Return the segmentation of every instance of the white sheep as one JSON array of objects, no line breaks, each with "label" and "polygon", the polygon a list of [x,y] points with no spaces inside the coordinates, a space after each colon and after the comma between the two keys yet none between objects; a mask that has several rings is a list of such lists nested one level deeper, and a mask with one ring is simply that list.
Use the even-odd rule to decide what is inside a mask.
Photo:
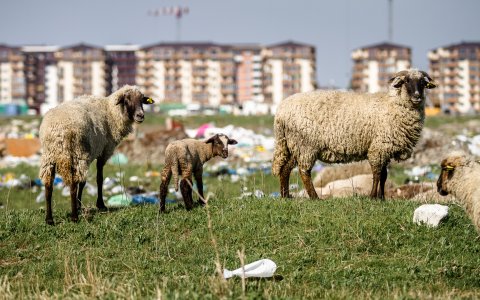
[{"label": "white sheep", "polygon": [[370,196],[384,199],[384,186],[387,176],[387,167],[391,159],[404,160],[411,156],[412,150],[419,138],[423,127],[425,101],[424,88],[433,89],[436,85],[426,72],[415,70],[407,70],[396,73],[389,81],[389,92],[372,94],[334,91],[317,91],[295,94],[282,101],[277,110],[274,121],[275,147],[272,168],[273,174],[280,177],[281,197],[289,197],[289,177],[293,168],[298,164],[300,176],[310,198],[318,198],[311,180],[311,169],[317,159],[327,163],[343,163],[368,159],[373,173],[373,182]]},{"label": "white sheep", "polygon": [[161,180],[159,196],[160,200],[160,211],[164,213],[166,197],[170,180],[173,174],[175,189],[178,192],[179,180],[179,175],[181,175],[180,188],[186,209],[191,210],[193,206],[192,191],[192,173],[195,178],[199,195],[199,203],[204,205],[203,184],[202,178],[203,170],[203,164],[215,156],[220,156],[223,158],[228,158],[228,145],[234,145],[238,142],[223,134],[217,134],[204,141],[190,139],[186,139],[175,141],[169,144],[165,151],[165,165],[161,174]]},{"label": "white sheep", "polygon": [[113,153],[115,148],[132,130],[133,123],[141,123],[144,119],[144,112],[142,104],[152,104],[153,100],[144,96],[136,86],[125,86],[107,97],[82,96],[71,101],[65,102],[47,112],[40,127],[39,135],[43,151],[41,161],[39,175],[45,185],[46,207],[46,223],[54,225],[51,203],[54,176],[57,171],[62,177],[65,184],[70,187],[72,216],[71,221],[78,222],[78,211],[81,207],[82,192],[87,180],[87,174],[89,166],[93,160],[97,159],[97,183],[98,195],[96,206],[102,210],[106,210],[103,200],[102,192],[103,178],[103,167]]},{"label": "white sheep", "polygon": [[459,151],[452,152],[443,159],[441,163],[441,172],[437,182],[437,190],[440,195],[444,196],[451,194],[455,197],[456,201],[460,202],[463,206],[476,227],[477,230],[480,234],[480,163],[467,155],[463,152]]}]

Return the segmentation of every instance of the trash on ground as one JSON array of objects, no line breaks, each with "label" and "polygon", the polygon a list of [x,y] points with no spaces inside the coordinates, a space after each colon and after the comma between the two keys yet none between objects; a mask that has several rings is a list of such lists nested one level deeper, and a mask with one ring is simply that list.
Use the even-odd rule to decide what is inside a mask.
[{"label": "trash on ground", "polygon": [[273,277],[275,270],[276,272],[277,265],[272,260],[268,259],[262,259],[257,261],[256,261],[246,265],[242,268],[238,268],[238,269],[231,271],[224,269],[224,278],[227,279],[235,276],[244,277],[242,278],[256,277],[260,278]]},{"label": "trash on ground", "polygon": [[437,227],[439,224],[448,214],[449,207],[444,205],[436,204],[424,204],[417,208],[414,212],[413,221],[417,224],[425,224],[431,227]]}]

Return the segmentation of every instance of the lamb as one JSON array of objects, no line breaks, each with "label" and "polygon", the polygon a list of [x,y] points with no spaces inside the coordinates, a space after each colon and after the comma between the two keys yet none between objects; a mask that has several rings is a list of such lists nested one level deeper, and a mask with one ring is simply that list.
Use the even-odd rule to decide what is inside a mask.
[{"label": "lamb", "polygon": [[437,181],[437,190],[440,195],[444,196],[451,194],[463,205],[467,213],[472,220],[478,232],[480,233],[480,191],[479,187],[480,183],[480,163],[467,155],[461,151],[454,151],[447,155],[441,162],[441,172]]},{"label": "lamb", "polygon": [[317,159],[327,163],[343,163],[368,159],[373,175],[373,180],[370,197],[384,199],[384,187],[387,176],[387,167],[391,159],[404,160],[411,156],[413,148],[419,139],[423,127],[425,100],[424,90],[436,87],[435,83],[426,72],[413,69],[398,72],[389,81],[389,93],[380,92],[373,94],[333,91],[315,91],[295,94],[282,101],[277,110],[274,122],[275,146],[272,168],[272,173],[280,179],[281,197],[289,197],[289,177],[293,168],[298,164],[300,176],[310,198],[319,198],[311,181],[311,169]]},{"label": "lamb", "polygon": [[39,133],[41,145],[43,149],[40,166],[39,176],[45,185],[46,207],[46,224],[54,225],[51,203],[54,177],[56,171],[61,175],[66,185],[70,187],[71,203],[71,221],[78,222],[78,212],[81,208],[82,191],[86,184],[88,168],[92,161],[96,159],[97,173],[96,179],[97,183],[98,197],[96,203],[97,209],[106,210],[102,195],[103,177],[103,167],[114,151],[116,147],[133,129],[133,123],[142,123],[144,119],[143,104],[153,104],[153,100],[143,95],[137,87],[127,85],[107,97],[82,96],[71,101],[65,102],[47,112],[41,124]]},{"label": "lamb", "polygon": [[228,145],[234,145],[238,142],[223,134],[216,134],[205,141],[201,141],[193,139],[186,139],[175,141],[169,144],[165,151],[165,165],[161,174],[161,180],[159,196],[160,198],[160,212],[165,212],[165,206],[166,196],[168,192],[168,186],[173,173],[175,189],[178,192],[179,180],[179,175],[181,175],[180,188],[186,209],[191,210],[193,206],[192,191],[192,173],[195,178],[199,195],[200,195],[199,203],[204,206],[203,184],[202,180],[203,164],[215,156],[220,156],[224,159],[228,157]]}]

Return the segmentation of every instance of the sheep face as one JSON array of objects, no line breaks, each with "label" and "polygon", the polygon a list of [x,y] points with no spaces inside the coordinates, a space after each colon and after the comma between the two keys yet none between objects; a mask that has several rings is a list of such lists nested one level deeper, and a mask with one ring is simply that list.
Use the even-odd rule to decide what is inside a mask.
[{"label": "sheep face", "polygon": [[144,120],[144,113],[143,104],[152,104],[155,102],[150,98],[145,96],[137,89],[130,89],[125,91],[125,93],[120,97],[118,99],[116,103],[118,105],[123,105],[125,114],[127,118],[131,121],[138,123],[142,123]]},{"label": "sheep face", "polygon": [[205,143],[210,144],[212,144],[212,148],[213,156],[220,156],[224,159],[228,157],[228,145],[233,145],[237,144],[237,141],[233,139],[227,138],[229,137],[223,134],[216,134],[207,140]]},{"label": "sheep face", "polygon": [[449,182],[454,175],[455,177],[455,168],[466,165],[466,157],[463,155],[451,155],[444,159],[441,164],[441,172],[437,181],[437,191],[440,195],[445,196],[451,192],[449,188]]},{"label": "sheep face", "polygon": [[405,90],[410,100],[414,105],[418,105],[424,103],[425,97],[425,89],[431,89],[436,87],[436,84],[427,73],[423,71],[413,70],[406,70],[396,73],[389,81],[390,86],[395,90],[401,93],[402,89]]}]

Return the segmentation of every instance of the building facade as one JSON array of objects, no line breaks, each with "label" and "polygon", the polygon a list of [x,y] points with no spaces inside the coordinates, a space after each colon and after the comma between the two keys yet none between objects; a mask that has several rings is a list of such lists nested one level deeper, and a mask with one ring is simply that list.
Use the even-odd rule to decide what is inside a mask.
[{"label": "building facade", "polygon": [[384,91],[388,89],[388,81],[396,72],[407,69],[411,67],[411,50],[409,47],[388,43],[381,43],[374,45],[368,46],[357,49],[352,52],[353,66],[351,83],[351,87],[354,91],[363,92],[368,92],[372,93],[380,91]]},{"label": "building facade", "polygon": [[315,50],[313,46],[292,42],[288,42],[266,47],[256,44],[242,44],[228,45],[205,42],[191,43],[160,43],[143,47],[135,45],[110,45],[103,48],[85,44],[78,44],[66,47],[48,46],[27,46],[20,48],[0,46],[0,101],[7,103],[18,101],[26,102],[31,110],[41,114],[61,103],[86,94],[106,96],[126,84],[137,85],[147,94],[162,102],[169,103],[192,104],[199,106],[216,108],[222,105],[227,105],[240,107],[249,106],[254,112],[261,104],[269,109],[291,94],[313,90],[316,85]]},{"label": "building facade", "polygon": [[316,58],[315,47],[308,45],[289,41],[282,43],[269,46],[264,49],[262,54],[264,63],[263,72],[263,92],[266,102],[275,105],[279,104],[282,100],[289,96],[299,92],[306,92],[316,89]]},{"label": "building facade", "polygon": [[89,94],[100,96],[106,95],[111,89],[111,70],[107,58],[106,52],[103,48],[82,44],[76,45],[59,49],[55,54],[55,59],[57,60],[58,74],[58,102],[70,101],[82,95]]},{"label": "building facade", "polygon": [[43,114],[51,108],[55,107],[58,103],[57,98],[58,94],[57,65],[55,57],[55,53],[59,48],[56,46],[26,46],[21,49],[24,56],[24,73],[26,85],[26,99],[28,106],[38,114]]},{"label": "building facade", "polygon": [[434,105],[440,108],[444,112],[457,114],[476,113],[480,112],[480,42],[464,42],[437,48],[428,52],[429,64],[429,74],[438,83],[438,87],[430,92],[430,97]]},{"label": "building facade", "polygon": [[24,100],[26,91],[25,86],[24,63],[24,58],[20,48],[18,47],[11,47],[4,45],[0,45],[0,104],[6,104],[13,103]]}]

